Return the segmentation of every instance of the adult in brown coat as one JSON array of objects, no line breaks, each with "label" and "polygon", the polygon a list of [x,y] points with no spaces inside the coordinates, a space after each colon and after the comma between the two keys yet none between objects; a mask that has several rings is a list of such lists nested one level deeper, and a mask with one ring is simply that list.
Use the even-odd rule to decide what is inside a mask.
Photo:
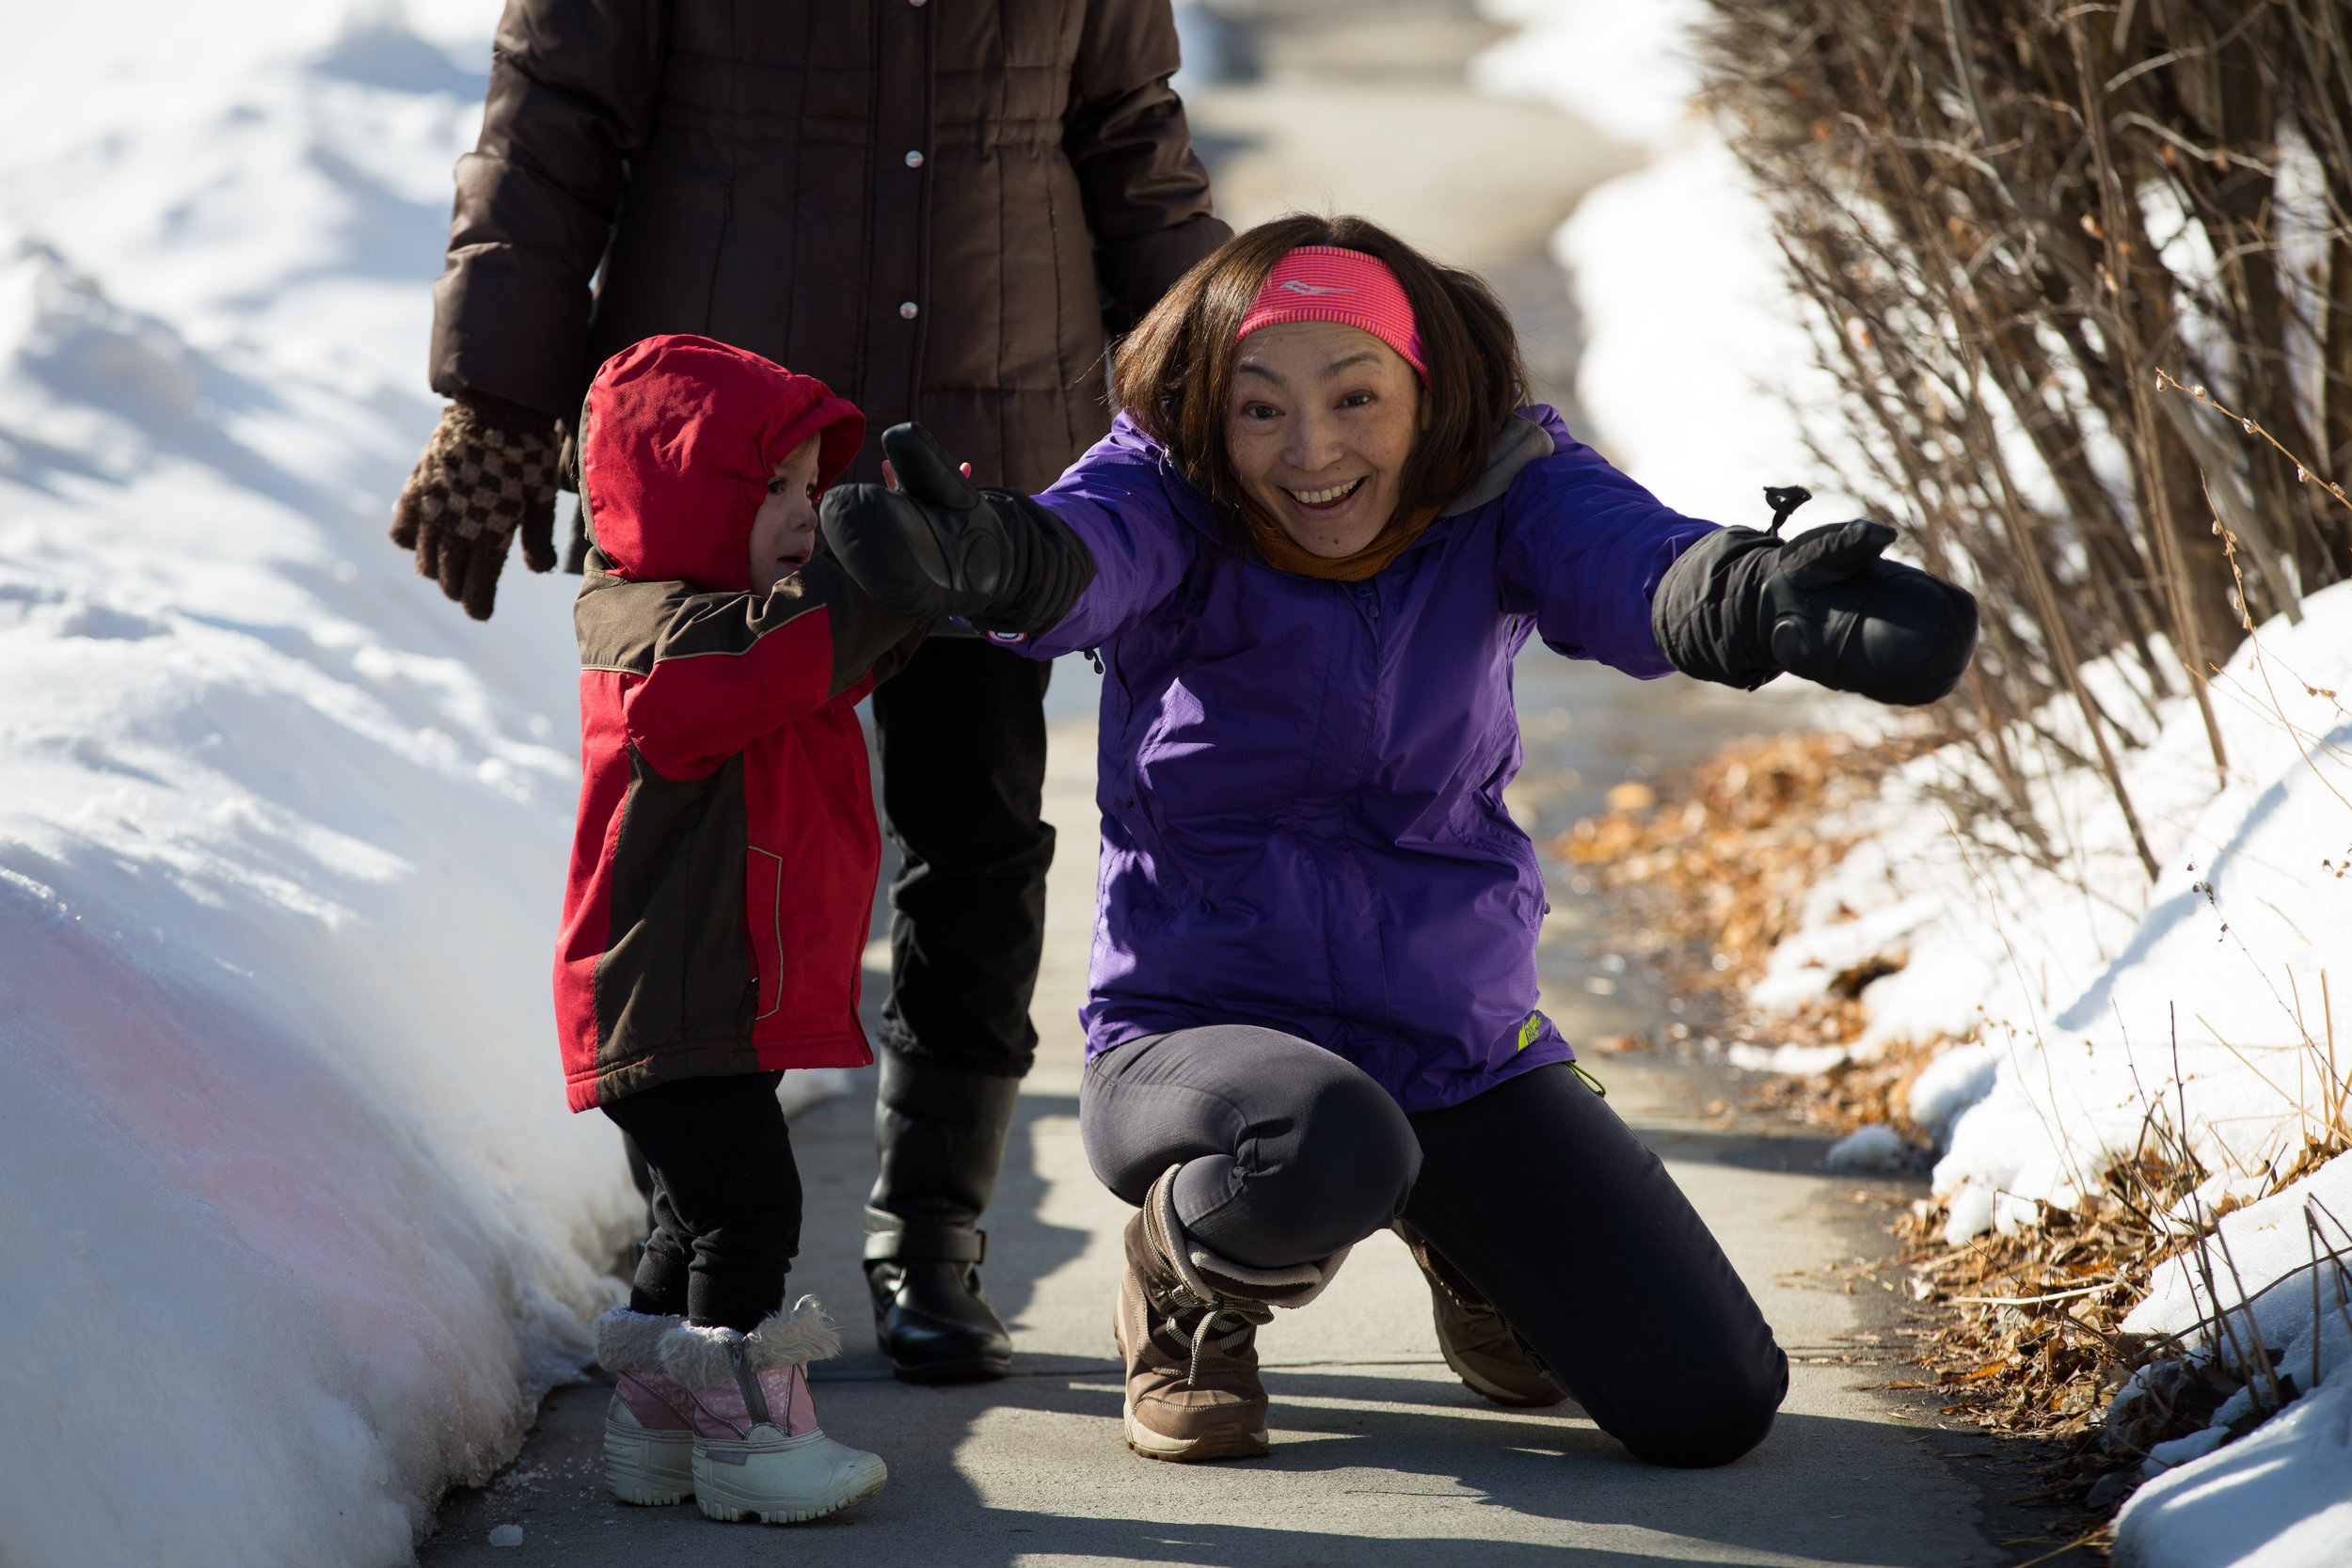
[{"label": "adult in brown coat", "polygon": [[[985,483],[1037,492],[1109,427],[1103,391],[1105,333],[1145,313],[1174,278],[1226,240],[1169,78],[1179,62],[1169,0],[507,0],[477,150],[461,160],[448,266],[437,288],[430,380],[452,403],[399,502],[392,534],[469,614],[485,619],[514,535],[532,570],[549,569],[559,449],[596,364],[655,333],[703,333],[823,379],[864,409],[870,432],[919,419]],[[1029,1019],[1054,830],[1041,823],[1044,671],[978,641],[936,637],[875,699],[887,822],[905,866],[893,887],[893,992],[885,1009],[877,1129],[882,1168],[868,1207],[866,1261],[882,1343],[902,1376],[920,1381],[1002,1374],[1010,1342],[979,1290],[980,1214],[992,1192],[1018,1085],[1037,1043]],[[875,478],[880,453],[871,436],[850,478]]]}]

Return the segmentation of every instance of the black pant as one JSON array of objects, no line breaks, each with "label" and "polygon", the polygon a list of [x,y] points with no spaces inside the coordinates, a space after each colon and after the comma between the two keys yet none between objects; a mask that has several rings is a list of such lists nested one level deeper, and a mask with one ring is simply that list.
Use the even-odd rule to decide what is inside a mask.
[{"label": "black pant", "polygon": [[652,1229],[638,1265],[631,1290],[630,1309],[656,1315],[684,1314],[695,1324],[750,1331],[784,1304],[786,1276],[799,1245],[803,1195],[777,1091],[781,1071],[674,1080],[601,1107],[634,1143],[653,1173]]},{"label": "black pant", "polygon": [[1040,820],[1046,753],[1042,701],[1052,668],[977,640],[934,638],[872,698],[882,760],[885,824],[901,854],[902,867],[892,888],[893,985],[883,1014],[883,1043],[900,1054],[1000,1078],[1024,1076],[1033,1061],[1038,1037],[1027,1016],[1042,947],[1045,881],[1054,848],[1054,830]]},{"label": "black pant", "polygon": [[1452,1108],[1406,1116],[1372,1079],[1335,1054],[1277,1031],[1236,1025],[1186,1030],[1131,1042],[1089,1062],[1081,1096],[1081,1131],[1092,1169],[1120,1196],[1134,1204],[1170,1164],[1184,1163],[1174,1188],[1177,1211],[1189,1234],[1241,1263],[1269,1268],[1315,1260],[1403,1215],[1484,1293],[1603,1429],[1651,1464],[1692,1466],[1727,1463],[1763,1440],[1787,1388],[1787,1362],[1747,1289],[1661,1164],[1565,1064],[1533,1069]]}]

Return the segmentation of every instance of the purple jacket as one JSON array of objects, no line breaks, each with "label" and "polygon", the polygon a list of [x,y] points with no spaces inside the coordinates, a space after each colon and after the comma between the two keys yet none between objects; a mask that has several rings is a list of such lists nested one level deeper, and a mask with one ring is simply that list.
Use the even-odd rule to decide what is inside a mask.
[{"label": "purple jacket", "polygon": [[1653,679],[1671,669],[1650,630],[1650,598],[1669,563],[1715,525],[1678,515],[1570,436],[1553,410],[1537,405],[1498,443],[1487,473],[1383,572],[1356,584],[1290,576],[1225,551],[1209,504],[1124,417],[1040,499],[1073,526],[1096,555],[1099,574],[1070,615],[1028,649],[1039,657],[1098,648],[1104,664],[1098,792],[1104,845],[1086,1025],[1089,1056],[1142,1035],[1213,1023],[1263,1024],[1319,1043],[1370,1073],[1409,1112],[1454,1105],[1526,1069],[1573,1058],[1568,1045],[1537,1011],[1536,937],[1548,906],[1534,848],[1502,803],[1522,758],[1510,672],[1531,631],[1556,651]]}]

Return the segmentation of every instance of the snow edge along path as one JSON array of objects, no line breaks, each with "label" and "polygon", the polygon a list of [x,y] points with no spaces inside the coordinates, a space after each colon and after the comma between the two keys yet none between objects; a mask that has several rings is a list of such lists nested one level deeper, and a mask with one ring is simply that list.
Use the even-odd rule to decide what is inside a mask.
[{"label": "snow edge along path", "polygon": [[586,1321],[612,1298],[605,1268],[641,1214],[609,1123],[564,1108],[548,981],[577,784],[569,580],[509,572],[493,623],[469,624],[383,539],[389,502],[437,414],[421,383],[429,286],[446,228],[450,162],[470,140],[481,79],[385,11],[350,22],[267,0],[236,30],[190,31],[170,14],[46,19],[73,47],[24,52],[0,123],[0,1301],[20,1349],[0,1370],[0,1548],[12,1562],[405,1563],[446,1485],[484,1480],[514,1452],[541,1389],[586,1359]]}]

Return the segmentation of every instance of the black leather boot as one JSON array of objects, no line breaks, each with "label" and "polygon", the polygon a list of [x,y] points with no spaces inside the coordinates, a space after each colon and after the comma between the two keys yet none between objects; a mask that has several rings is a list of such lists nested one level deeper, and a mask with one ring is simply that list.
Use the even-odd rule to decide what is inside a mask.
[{"label": "black leather boot", "polygon": [[878,1343],[899,1379],[916,1383],[976,1381],[1003,1377],[1010,1371],[1010,1336],[985,1299],[977,1270],[986,1254],[986,1233],[976,1227],[993,1191],[1020,1082],[902,1056],[885,1048],[882,1051],[876,1122],[881,1166],[866,1213],[866,1270],[875,1312]]}]

